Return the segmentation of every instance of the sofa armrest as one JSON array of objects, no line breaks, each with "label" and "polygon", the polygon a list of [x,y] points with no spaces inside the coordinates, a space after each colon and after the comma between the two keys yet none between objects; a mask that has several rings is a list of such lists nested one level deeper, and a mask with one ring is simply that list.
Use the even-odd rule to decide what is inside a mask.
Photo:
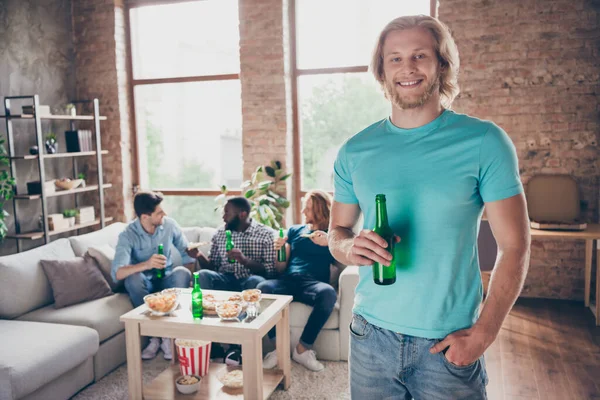
[{"label": "sofa armrest", "polygon": [[340,304],[339,315],[340,345],[340,356],[341,360],[348,360],[349,348],[349,342],[350,336],[349,327],[352,317],[352,311],[354,303],[354,295],[355,289],[359,281],[359,274],[357,266],[347,266],[341,273],[339,279],[339,306]]}]

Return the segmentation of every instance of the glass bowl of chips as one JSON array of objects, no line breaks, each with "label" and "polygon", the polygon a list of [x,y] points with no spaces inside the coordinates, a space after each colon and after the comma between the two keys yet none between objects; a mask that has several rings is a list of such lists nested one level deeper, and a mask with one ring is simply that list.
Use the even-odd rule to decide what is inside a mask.
[{"label": "glass bowl of chips", "polygon": [[164,316],[169,314],[177,308],[179,304],[178,295],[175,293],[164,293],[155,293],[144,296],[144,301],[147,306],[153,315]]},{"label": "glass bowl of chips", "polygon": [[242,305],[239,303],[230,301],[226,301],[216,305],[216,311],[218,316],[223,320],[237,320],[239,316],[242,311]]}]

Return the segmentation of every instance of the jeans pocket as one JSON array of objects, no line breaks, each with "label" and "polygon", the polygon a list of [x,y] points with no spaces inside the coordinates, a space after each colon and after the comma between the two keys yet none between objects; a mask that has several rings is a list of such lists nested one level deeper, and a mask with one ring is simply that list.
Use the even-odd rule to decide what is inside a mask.
[{"label": "jeans pocket", "polygon": [[363,339],[367,336],[370,331],[371,326],[361,315],[357,314],[353,314],[352,320],[349,327],[350,332],[353,337],[357,339]]},{"label": "jeans pocket", "polygon": [[445,355],[445,351],[439,353],[443,360],[446,365],[454,370],[465,371],[473,369],[478,363],[481,360],[479,359],[476,360],[472,363],[464,366],[460,366],[453,363],[448,360]]}]

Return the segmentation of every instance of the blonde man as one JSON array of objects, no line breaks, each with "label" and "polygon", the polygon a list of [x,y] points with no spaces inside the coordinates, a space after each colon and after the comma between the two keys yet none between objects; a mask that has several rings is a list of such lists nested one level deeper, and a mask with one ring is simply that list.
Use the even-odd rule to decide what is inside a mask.
[{"label": "blonde man", "polygon": [[[397,236],[396,255],[397,281],[390,286],[379,286],[373,281],[371,268],[360,268],[360,278],[355,297],[354,316],[351,324],[350,369],[351,397],[357,399],[485,399],[487,381],[483,353],[496,337],[505,318],[521,290],[528,264],[529,240],[528,219],[515,149],[506,133],[493,123],[453,112],[448,109],[458,92],[457,78],[459,63],[458,51],[447,27],[436,19],[428,16],[408,16],[394,19],[381,32],[373,56],[372,71],[393,106],[391,116],[374,124],[352,137],[341,147],[334,165],[335,192],[329,234],[330,249],[337,260],[348,265],[370,266],[375,262],[389,265],[392,258],[385,240],[370,230],[375,224],[375,195],[386,194],[389,224]],[[480,314],[482,289],[477,253],[477,232],[484,205],[499,248],[499,253],[488,296]],[[364,215],[364,229],[356,236],[352,231],[361,211]]]},{"label": "blonde man", "polygon": [[[336,290],[329,284],[330,278],[330,265],[335,262],[328,248],[327,235],[332,200],[329,194],[320,190],[312,190],[304,196],[302,210],[304,224],[290,226],[286,237],[276,239],[274,245],[276,251],[285,246],[286,256],[286,262],[276,262],[276,268],[283,275],[278,279],[269,280],[259,284],[258,288],[264,293],[293,295],[295,300],[313,307],[299,342],[293,351],[292,358],[309,370],[320,371],[325,367],[316,358],[316,354],[312,347],[319,333],[331,314],[337,299]],[[263,364],[264,368],[274,368],[277,364],[276,350],[267,354]],[[270,330],[269,336],[273,341],[275,334],[275,330]]]}]

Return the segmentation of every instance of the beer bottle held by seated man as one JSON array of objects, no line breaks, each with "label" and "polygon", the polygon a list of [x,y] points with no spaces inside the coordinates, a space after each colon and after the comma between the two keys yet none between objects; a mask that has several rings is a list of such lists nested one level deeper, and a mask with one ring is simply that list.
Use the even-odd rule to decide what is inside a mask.
[{"label": "beer bottle held by seated man", "polygon": [[[164,273],[163,269],[159,269],[157,267],[154,271],[155,277],[158,279],[162,279],[164,275]],[[164,255],[164,247],[162,243],[158,245],[158,254],[160,255]]]},{"label": "beer bottle held by seated man", "polygon": [[375,283],[379,285],[390,285],[396,282],[396,259],[394,250],[395,246],[395,240],[394,233],[389,225],[387,212],[386,199],[385,194],[376,194],[376,223],[373,231],[383,238],[388,244],[386,250],[390,252],[393,258],[391,259],[389,267],[379,263],[373,263],[373,278]]},{"label": "beer bottle held by seated man", "polygon": [[[234,243],[232,239],[232,234],[230,230],[226,230],[226,252],[228,252],[235,248]],[[229,263],[235,263],[236,261],[235,259],[231,258],[228,259]]]}]

